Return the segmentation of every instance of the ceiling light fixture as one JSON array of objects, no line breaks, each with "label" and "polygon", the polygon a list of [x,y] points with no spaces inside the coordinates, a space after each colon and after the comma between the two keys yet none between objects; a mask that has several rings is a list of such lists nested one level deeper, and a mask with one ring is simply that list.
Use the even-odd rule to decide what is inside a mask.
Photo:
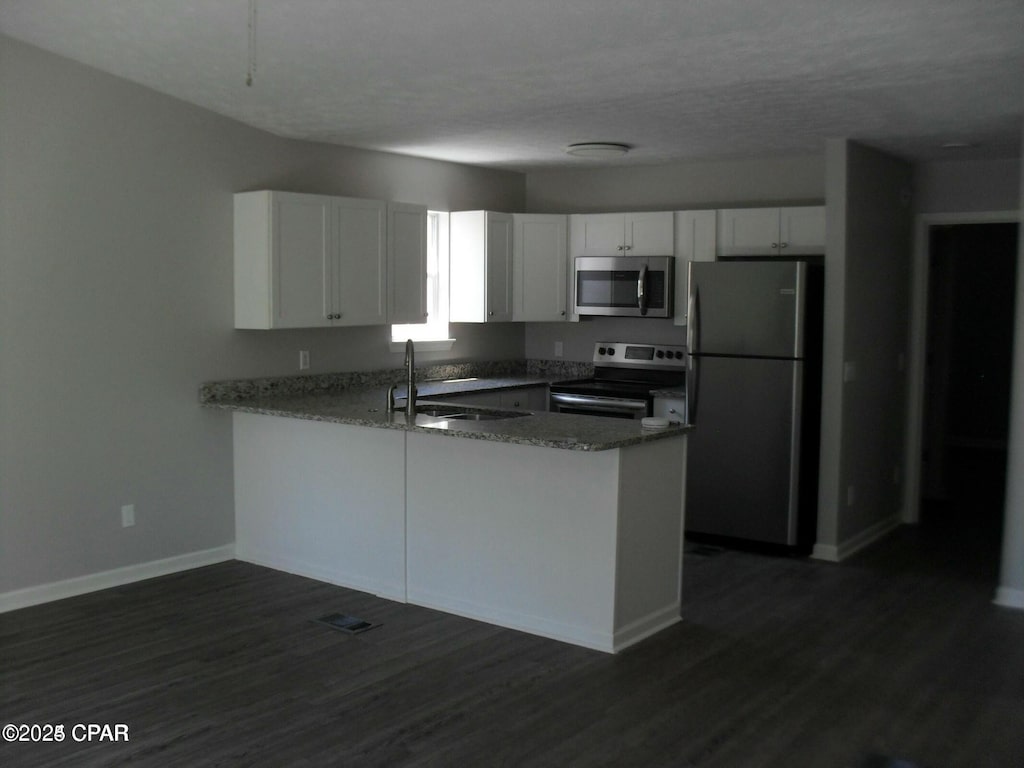
[{"label": "ceiling light fixture", "polygon": [[609,158],[622,156],[628,153],[631,148],[629,145],[620,143],[592,142],[570,144],[566,149],[566,153],[575,156],[589,158]]}]

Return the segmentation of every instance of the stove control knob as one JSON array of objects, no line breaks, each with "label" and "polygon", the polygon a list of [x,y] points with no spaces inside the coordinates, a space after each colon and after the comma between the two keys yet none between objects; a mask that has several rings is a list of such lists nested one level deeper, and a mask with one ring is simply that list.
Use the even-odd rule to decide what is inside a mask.
[{"label": "stove control knob", "polygon": [[657,350],[656,355],[659,359],[665,357],[665,352],[662,350]]},{"label": "stove control knob", "polygon": [[599,347],[598,350],[599,355],[605,355],[606,353],[606,348],[604,347]]},{"label": "stove control knob", "polygon": [[683,355],[682,351],[676,351],[675,354],[675,358],[679,360],[683,359],[684,355]]},{"label": "stove control knob", "polygon": [[607,351],[608,356],[613,356],[615,355],[615,351],[614,347],[609,347]]}]

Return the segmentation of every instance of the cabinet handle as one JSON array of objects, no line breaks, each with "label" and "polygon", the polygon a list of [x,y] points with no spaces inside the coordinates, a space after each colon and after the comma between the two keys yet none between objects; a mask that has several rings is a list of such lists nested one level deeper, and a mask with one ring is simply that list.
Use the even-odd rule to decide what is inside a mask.
[{"label": "cabinet handle", "polygon": [[788,243],[787,243],[784,242],[780,244],[780,248],[784,248],[788,247]]},{"label": "cabinet handle", "polygon": [[774,242],[771,245],[772,248],[775,249],[779,248],[779,244]]},{"label": "cabinet handle", "polygon": [[489,311],[488,314],[488,316],[494,316],[494,311]]},{"label": "cabinet handle", "polygon": [[564,310],[560,312],[561,317],[566,315],[566,312]]},{"label": "cabinet handle", "polygon": [[621,245],[617,247],[618,252],[619,251],[623,251],[625,248],[625,247]]}]

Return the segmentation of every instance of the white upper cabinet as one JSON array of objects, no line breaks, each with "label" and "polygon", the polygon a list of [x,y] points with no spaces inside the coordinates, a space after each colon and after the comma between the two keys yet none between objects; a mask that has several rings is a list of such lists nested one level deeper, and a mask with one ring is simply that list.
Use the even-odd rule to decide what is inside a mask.
[{"label": "white upper cabinet", "polygon": [[680,211],[675,213],[675,311],[673,321],[675,325],[683,326],[687,325],[688,299],[688,264],[692,261],[714,261],[716,256],[717,226],[717,212],[713,210],[702,210],[698,211]]},{"label": "white upper cabinet", "polygon": [[792,255],[823,254],[826,240],[826,215],[824,206],[811,206],[809,207],[789,207],[780,209],[780,248],[785,247],[785,254]]},{"label": "white upper cabinet", "polygon": [[567,255],[567,216],[554,214],[513,214],[513,247],[512,274],[513,320],[541,322],[565,320],[567,311],[567,281],[569,266]]},{"label": "white upper cabinet", "polygon": [[733,209],[718,210],[718,237],[717,252],[719,256],[749,256],[766,255],[782,257],[824,253],[825,243],[825,210],[823,206],[806,207]]},{"label": "white upper cabinet", "polygon": [[333,308],[333,325],[370,325],[387,323],[387,204],[381,201],[346,198],[333,198],[333,207],[337,221],[334,252],[337,260],[337,272],[331,277],[337,292]]},{"label": "white upper cabinet", "polygon": [[388,285],[389,289],[388,322],[394,324],[421,323],[427,321],[427,207],[401,203],[388,203],[388,225],[387,232],[388,254]]},{"label": "white upper cabinet", "polygon": [[512,320],[512,242],[513,222],[512,215],[487,211],[452,212],[449,217],[450,259],[450,304],[449,319],[453,322],[500,322]]},{"label": "white upper cabinet", "polygon": [[265,191],[235,194],[234,244],[235,248],[235,327],[263,329],[377,324],[386,322],[387,285],[386,204],[380,201]]},{"label": "white upper cabinet", "polygon": [[592,214],[579,214],[571,216],[572,236],[572,256],[664,256],[673,253],[673,213],[659,212]]}]

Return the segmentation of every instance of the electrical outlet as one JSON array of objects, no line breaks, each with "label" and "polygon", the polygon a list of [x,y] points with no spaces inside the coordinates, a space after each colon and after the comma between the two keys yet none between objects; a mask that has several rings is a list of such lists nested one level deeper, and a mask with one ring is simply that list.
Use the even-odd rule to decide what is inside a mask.
[{"label": "electrical outlet", "polygon": [[135,509],[133,504],[121,506],[121,513],[122,527],[131,527],[135,525]]},{"label": "electrical outlet", "polygon": [[308,370],[310,366],[310,359],[308,350],[299,350],[299,370]]},{"label": "electrical outlet", "polygon": [[563,341],[554,341],[554,357],[559,358],[563,356]]}]

